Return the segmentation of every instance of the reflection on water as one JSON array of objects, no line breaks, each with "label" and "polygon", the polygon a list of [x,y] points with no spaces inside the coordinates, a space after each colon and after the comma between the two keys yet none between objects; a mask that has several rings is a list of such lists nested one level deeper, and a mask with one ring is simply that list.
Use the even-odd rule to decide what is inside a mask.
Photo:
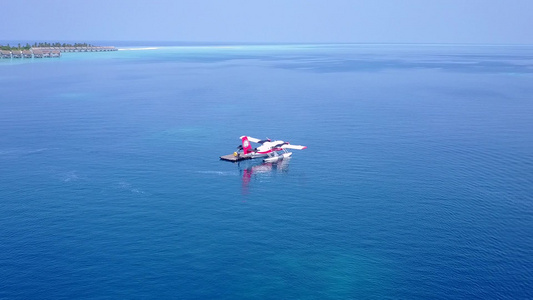
[{"label": "reflection on water", "polygon": [[288,173],[288,169],[290,160],[290,157],[273,163],[265,163],[260,160],[252,160],[242,161],[238,163],[239,172],[242,176],[242,190],[243,194],[248,194],[250,184],[252,180],[260,180],[263,178],[272,176],[278,174],[284,174]]}]

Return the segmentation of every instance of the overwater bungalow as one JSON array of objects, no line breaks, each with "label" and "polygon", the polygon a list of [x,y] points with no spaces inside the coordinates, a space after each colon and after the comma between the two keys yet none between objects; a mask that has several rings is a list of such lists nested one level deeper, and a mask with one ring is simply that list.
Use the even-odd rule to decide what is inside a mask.
[{"label": "overwater bungalow", "polygon": [[42,58],[43,56],[43,51],[41,50],[36,49],[32,50],[34,57],[35,58]]},{"label": "overwater bungalow", "polygon": [[61,57],[63,52],[93,52],[114,51],[118,50],[113,46],[104,46],[74,47],[70,46],[68,47],[33,47],[28,50],[0,50],[0,58],[40,58]]},{"label": "overwater bungalow", "polygon": [[22,51],[18,50],[13,50],[12,53],[12,57],[15,58],[22,58]]},{"label": "overwater bungalow", "polygon": [[3,58],[9,58],[13,57],[11,55],[11,51],[3,50],[1,50],[0,53],[0,57]]}]

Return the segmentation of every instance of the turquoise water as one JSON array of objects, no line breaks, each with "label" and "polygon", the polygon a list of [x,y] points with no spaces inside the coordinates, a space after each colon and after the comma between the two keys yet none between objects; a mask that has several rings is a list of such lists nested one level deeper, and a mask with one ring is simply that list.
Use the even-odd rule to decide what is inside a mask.
[{"label": "turquoise water", "polygon": [[[7,299],[368,299],[533,299],[533,46],[395,45],[234,45],[226,47],[204,46],[173,47],[108,53],[71,53],[59,59],[0,60],[0,299]],[[309,147],[281,164],[242,163],[236,164],[220,161],[217,157],[234,152],[241,135],[286,140]]]}]

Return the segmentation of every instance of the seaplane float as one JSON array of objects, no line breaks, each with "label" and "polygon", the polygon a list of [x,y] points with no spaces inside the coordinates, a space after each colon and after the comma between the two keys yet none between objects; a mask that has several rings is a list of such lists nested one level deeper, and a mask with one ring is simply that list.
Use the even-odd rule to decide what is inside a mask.
[{"label": "seaplane float", "polygon": [[[269,163],[276,162],[289,157],[293,154],[286,149],[302,150],[308,148],[305,146],[297,145],[293,145],[288,142],[277,140],[273,141],[269,138],[262,140],[248,136],[242,136],[240,137],[242,144],[237,147],[237,151],[232,154],[221,156],[220,159],[235,162],[248,159],[263,158],[263,161]],[[259,147],[253,148],[250,142],[261,145]]]}]

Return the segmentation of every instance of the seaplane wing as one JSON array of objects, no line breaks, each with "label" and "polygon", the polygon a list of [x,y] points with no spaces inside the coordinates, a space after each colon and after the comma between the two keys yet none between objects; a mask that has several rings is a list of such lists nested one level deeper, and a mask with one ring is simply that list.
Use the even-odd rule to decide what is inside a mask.
[{"label": "seaplane wing", "polygon": [[258,143],[262,142],[260,141],[262,140],[248,136],[241,136],[240,138],[241,140],[245,137],[251,142]]},{"label": "seaplane wing", "polygon": [[297,145],[285,144],[280,147],[283,149],[291,149],[302,150],[307,148],[307,146]]}]

